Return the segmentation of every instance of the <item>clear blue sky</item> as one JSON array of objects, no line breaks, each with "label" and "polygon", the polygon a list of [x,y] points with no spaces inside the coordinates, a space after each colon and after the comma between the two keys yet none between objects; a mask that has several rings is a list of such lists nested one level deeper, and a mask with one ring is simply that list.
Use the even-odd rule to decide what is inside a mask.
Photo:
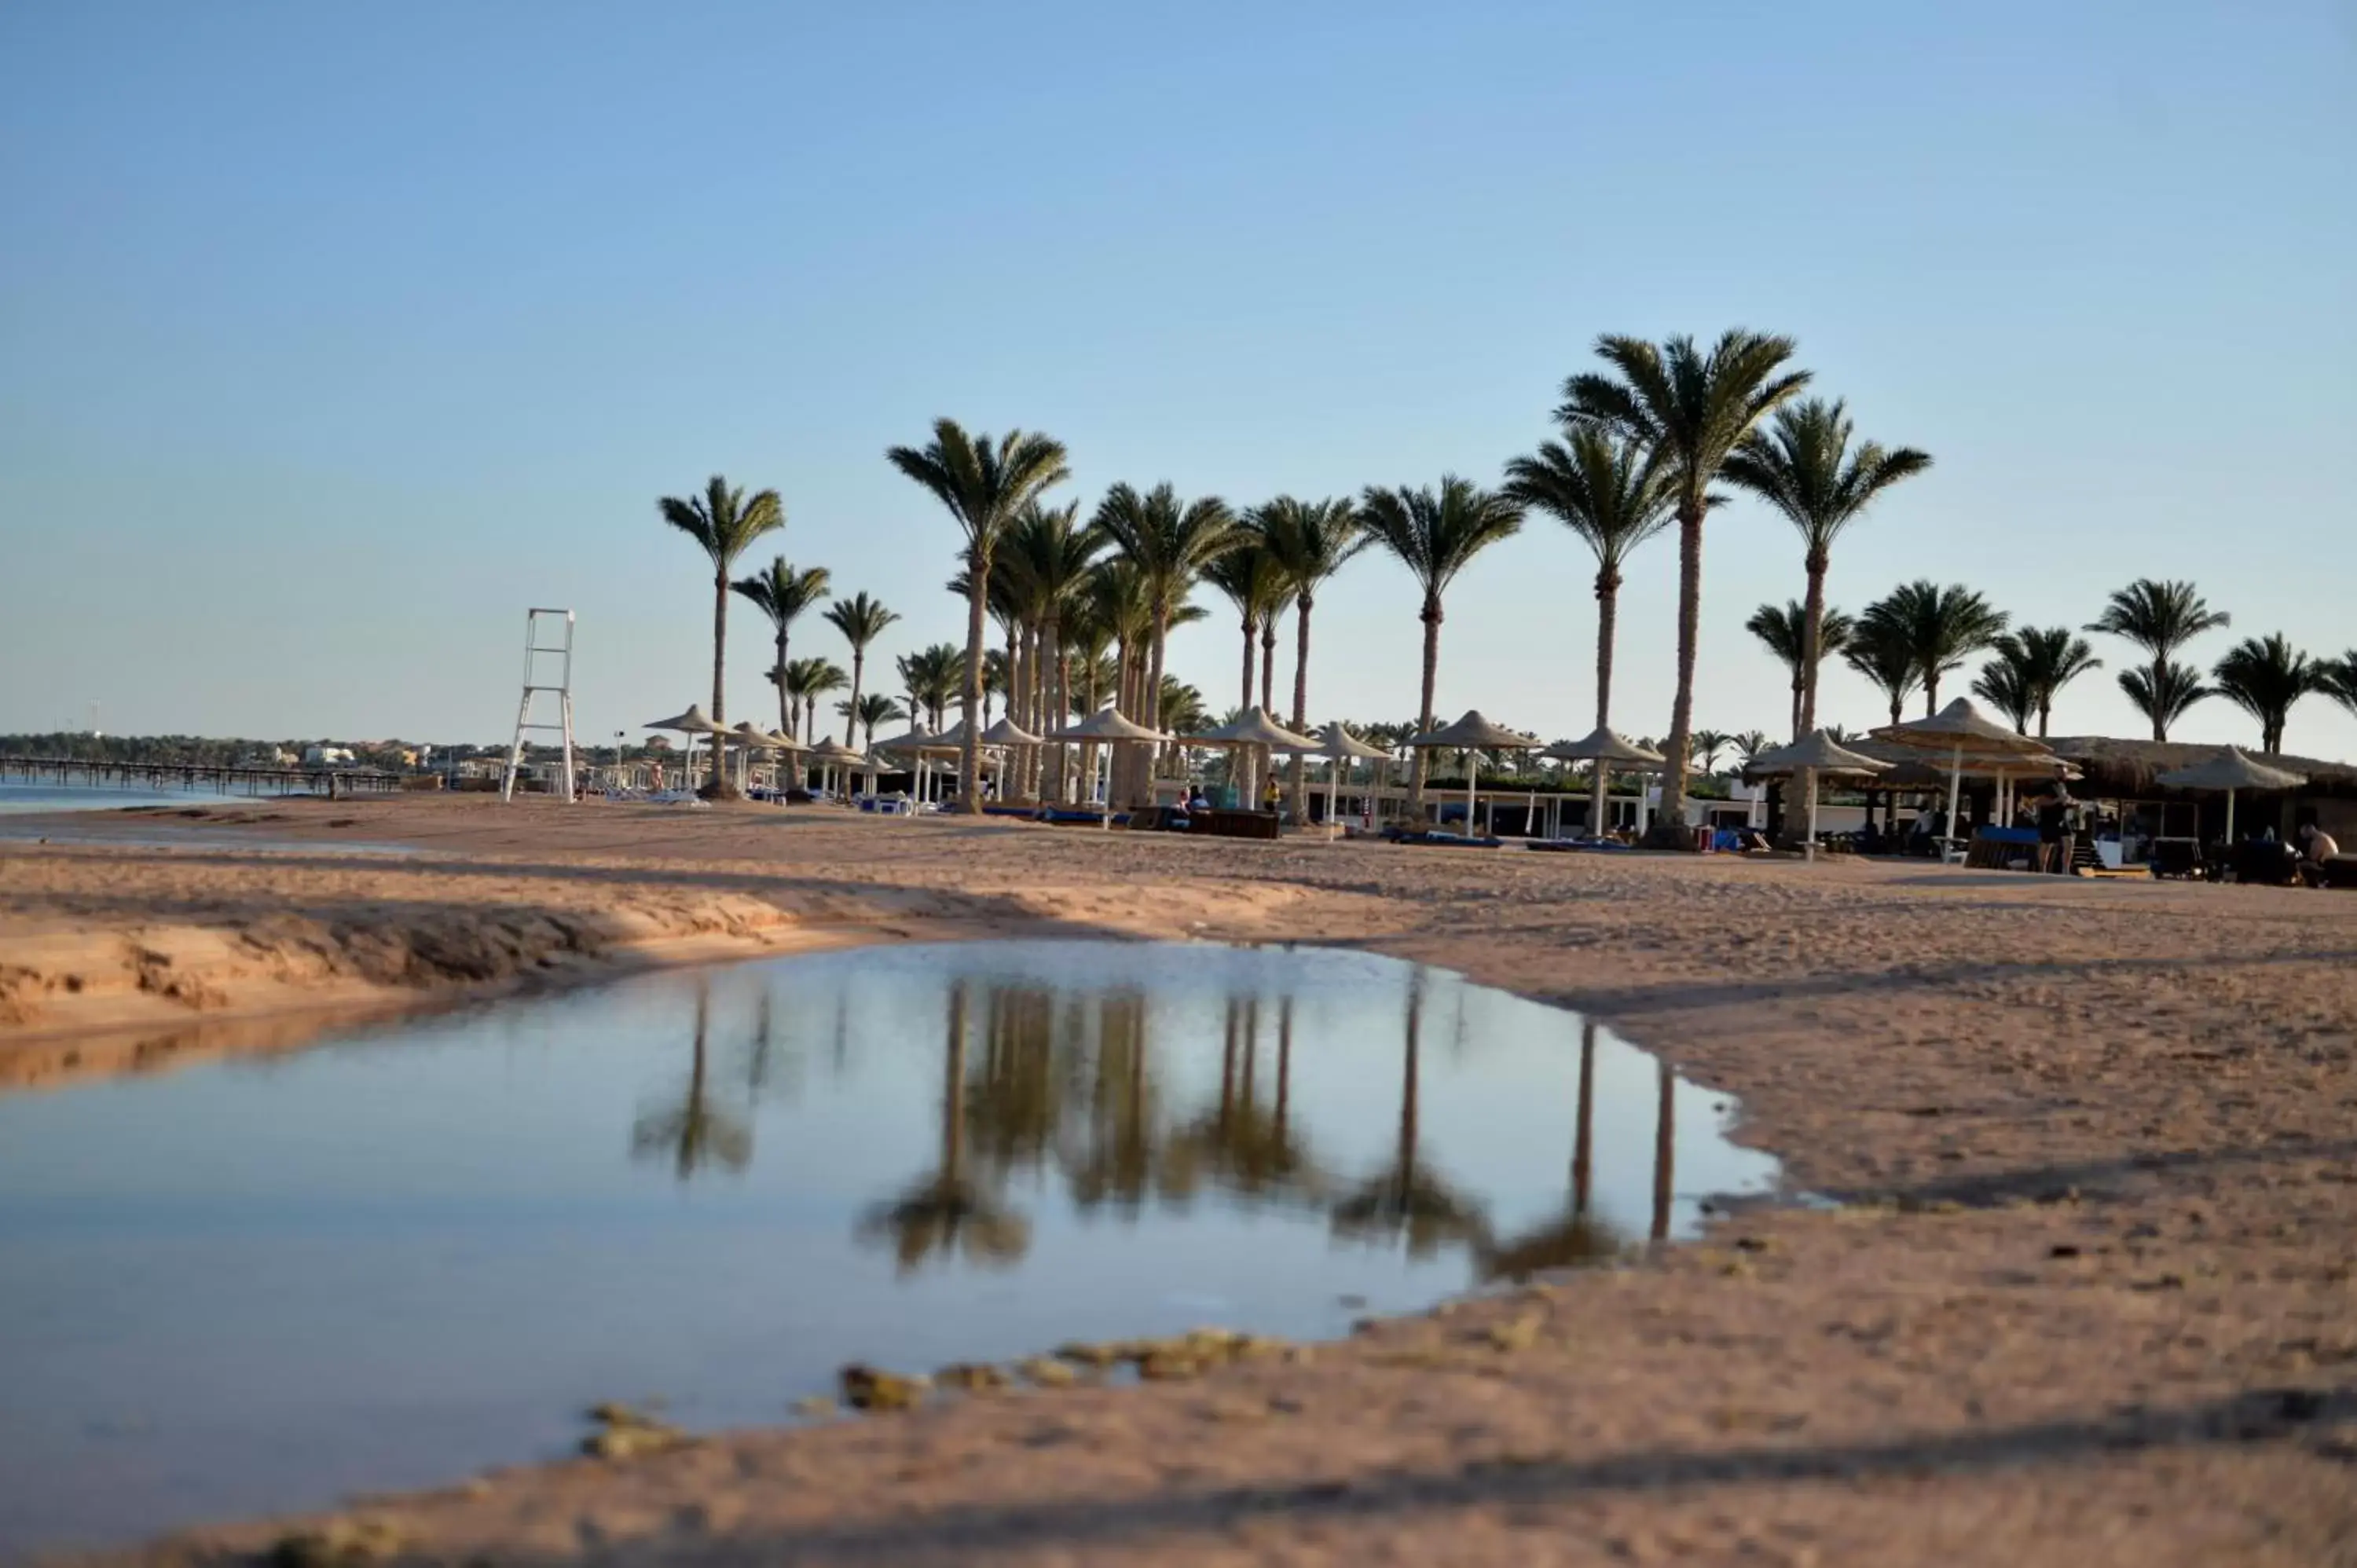
[{"label": "clear blue sky", "polygon": [[[1164,479],[1237,502],[1496,472],[1533,443],[1598,332],[1782,330],[1870,436],[1928,447],[1939,461],[1842,543],[1831,596],[1853,609],[1904,575],[1967,582],[2035,623],[2083,622],[2131,575],[2193,576],[2243,634],[2281,630],[2319,653],[2356,645],[2357,14],[2346,4],[1074,6],[162,4],[18,0],[0,24],[0,730],[81,724],[96,699],[108,730],[502,739],[512,716],[522,607],[568,603],[581,614],[580,727],[593,737],[680,707],[708,683],[708,574],[653,505],[716,472],[784,494],[787,554],[905,612],[878,653],[962,637],[949,522],[880,456],[940,415],[1051,431],[1072,448],[1078,494]],[[1559,736],[1588,727],[1594,613],[1585,552],[1538,519],[1474,566],[1448,601],[1440,703]],[[1740,629],[1755,605],[1800,592],[1800,551],[1787,525],[1739,500],[1710,523],[1697,722],[1776,730],[1784,681]],[[1415,597],[1398,568],[1370,557],[1321,601],[1312,704],[1319,715],[1407,716],[1416,701]],[[1616,719],[1632,734],[1666,729],[1674,654],[1674,546],[1641,553],[1624,596]],[[1175,639],[1174,667],[1222,705],[1233,698],[1235,638],[1223,616]],[[739,607],[729,707],[772,717],[759,617]],[[2063,731],[2138,732],[2107,671],[2064,694]],[[2357,721],[2316,698],[2293,714],[2290,749],[2357,757]],[[1874,696],[1846,671],[1828,675],[1826,717],[1874,721]],[[2256,739],[2251,721],[2213,701],[2181,727],[2186,738]],[[814,620],[797,649],[843,655]]]}]

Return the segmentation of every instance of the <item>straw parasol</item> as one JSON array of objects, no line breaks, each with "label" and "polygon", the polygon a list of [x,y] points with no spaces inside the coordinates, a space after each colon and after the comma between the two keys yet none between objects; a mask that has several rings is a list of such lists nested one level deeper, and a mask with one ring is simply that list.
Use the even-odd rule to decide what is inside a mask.
[{"label": "straw parasol", "polygon": [[2156,782],[2170,788],[2210,791],[2223,790],[2226,796],[2226,842],[2234,843],[2234,811],[2236,794],[2241,789],[2281,790],[2299,788],[2308,782],[2307,776],[2260,764],[2237,748],[2230,746],[2207,761],[2158,775]]},{"label": "straw parasol", "polygon": [[929,734],[919,728],[913,727],[907,732],[874,743],[872,749],[879,753],[917,757],[954,752],[960,748],[953,738],[945,744],[942,736]]},{"label": "straw parasol", "polygon": [[1468,836],[1474,832],[1478,776],[1478,752],[1482,749],[1525,750],[1538,747],[1536,737],[1498,726],[1476,710],[1469,710],[1457,722],[1408,738],[1405,744],[1412,748],[1464,748],[1468,755]]},{"label": "straw parasol", "polygon": [[870,749],[875,753],[909,757],[913,761],[916,779],[916,799],[920,805],[927,800],[927,760],[930,756],[958,753],[959,747],[954,742],[944,744],[942,736],[929,734],[914,725],[908,732],[875,743]]},{"label": "straw parasol", "polygon": [[1818,804],[1817,780],[1821,775],[1872,776],[1892,765],[1842,747],[1822,728],[1795,744],[1758,753],[1746,764],[1747,775],[1806,777],[1807,836],[1803,849],[1804,858],[1813,861],[1817,848]]},{"label": "straw parasol", "polygon": [[[1047,740],[1058,743],[1157,744],[1174,741],[1176,736],[1138,724],[1123,715],[1110,703],[1084,720],[1048,734]],[[1109,785],[1101,810],[1101,826],[1109,829],[1113,808]]]},{"label": "straw parasol", "polygon": [[1390,753],[1352,735],[1341,722],[1329,722],[1307,746],[1283,747],[1306,756],[1320,757],[1329,761],[1327,819],[1329,841],[1335,836],[1339,779],[1342,768],[1352,759],[1389,761]]},{"label": "straw parasol", "polygon": [[1318,743],[1312,737],[1290,731],[1276,724],[1263,707],[1254,704],[1230,722],[1202,732],[1179,737],[1184,745],[1222,747],[1237,753],[1263,747],[1301,752],[1314,748]]},{"label": "straw parasol", "polygon": [[865,755],[834,740],[830,736],[822,739],[810,752],[810,759],[826,768],[838,768],[847,773],[851,768],[866,767],[869,761]]},{"label": "straw parasol", "polygon": [[2059,765],[2061,761],[2041,744],[1985,715],[1967,697],[1958,697],[1936,714],[1869,732],[1874,740],[1914,750],[1947,756],[1949,785],[1947,817],[1950,838],[1953,838],[1964,765],[1967,757],[2016,760],[2040,766]]},{"label": "straw parasol", "polygon": [[1023,730],[1009,718],[1002,716],[998,721],[987,728],[980,736],[980,745],[1003,747],[1012,746],[1043,744],[1043,737]]},{"label": "straw parasol", "polygon": [[[1607,767],[1617,763],[1629,770],[1653,771],[1666,768],[1666,758],[1663,754],[1634,744],[1609,727],[1601,726],[1578,741],[1559,741],[1539,752],[1540,757],[1566,762],[1588,761],[1595,765],[1589,830],[1591,836],[1602,833],[1607,791]],[[1640,807],[1640,830],[1644,826],[1645,804],[1641,793]]]},{"label": "straw parasol", "polygon": [[[683,733],[688,736],[687,750],[682,763],[684,782],[692,788],[694,739],[695,736],[726,736],[732,733],[726,726],[715,724],[697,704],[691,703],[690,707],[681,714],[663,720],[648,722],[641,728]],[[718,779],[718,768],[716,760],[715,778]],[[714,744],[716,753],[719,744],[716,739]]]}]

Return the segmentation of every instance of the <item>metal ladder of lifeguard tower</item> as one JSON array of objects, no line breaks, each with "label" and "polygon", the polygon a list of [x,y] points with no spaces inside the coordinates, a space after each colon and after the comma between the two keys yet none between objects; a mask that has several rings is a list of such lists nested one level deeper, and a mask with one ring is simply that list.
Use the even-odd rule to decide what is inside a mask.
[{"label": "metal ladder of lifeguard tower", "polygon": [[[522,692],[511,750],[501,789],[502,801],[511,800],[522,766],[527,732],[561,731],[563,754],[560,793],[567,803],[575,801],[573,711],[570,682],[576,616],[570,608],[534,607],[528,610]],[[535,699],[544,694],[554,694],[559,709],[556,723],[535,721]],[[561,618],[561,643],[549,647],[543,644],[544,622]],[[559,660],[554,683],[548,682],[543,660]]]}]

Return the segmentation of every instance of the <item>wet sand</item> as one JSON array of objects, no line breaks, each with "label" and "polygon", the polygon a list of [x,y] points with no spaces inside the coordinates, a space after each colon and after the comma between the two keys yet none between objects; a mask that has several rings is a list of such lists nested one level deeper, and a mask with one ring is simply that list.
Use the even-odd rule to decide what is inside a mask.
[{"label": "wet sand", "polygon": [[[321,1000],[368,1009],[780,944],[990,932],[1281,938],[1362,944],[1589,1012],[1745,1104],[1744,1138],[1781,1155],[1792,1185],[1843,1205],[1731,1216],[1700,1246],[1373,1328],[1303,1363],[1257,1362],[1144,1389],[1011,1392],[841,1425],[727,1435],[662,1455],[515,1469],[451,1492],[350,1509],[377,1550],[423,1561],[805,1563],[2357,1563],[2357,897],[2300,891],[2033,878],[1935,867],[1226,843],[987,823],[424,799],[221,809],[223,843],[164,852],[0,843],[0,1087],[240,1050],[255,1016],[270,1049],[299,1046]],[[318,1520],[200,1530],[139,1555],[176,1563],[263,1547]],[[336,838],[421,845],[408,857],[339,855]],[[320,843],[317,852],[238,850],[238,831]]]}]

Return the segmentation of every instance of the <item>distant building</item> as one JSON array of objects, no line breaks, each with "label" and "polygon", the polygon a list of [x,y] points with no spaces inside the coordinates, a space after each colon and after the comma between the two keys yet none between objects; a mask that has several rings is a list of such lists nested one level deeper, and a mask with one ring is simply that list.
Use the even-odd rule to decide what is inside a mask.
[{"label": "distant building", "polygon": [[329,767],[349,765],[354,762],[355,757],[351,748],[318,744],[307,746],[302,758],[303,765],[312,767]]}]

